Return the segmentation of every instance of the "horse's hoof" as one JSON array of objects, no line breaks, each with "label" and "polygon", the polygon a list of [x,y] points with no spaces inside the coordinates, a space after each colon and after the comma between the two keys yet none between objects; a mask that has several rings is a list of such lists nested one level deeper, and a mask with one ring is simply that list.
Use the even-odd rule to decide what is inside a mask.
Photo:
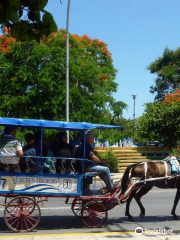
[{"label": "horse's hoof", "polygon": [[176,220],[180,220],[180,219],[177,215],[173,215],[173,219]]},{"label": "horse's hoof", "polygon": [[135,220],[133,216],[128,216],[128,220],[132,222],[135,222]]},{"label": "horse's hoof", "polygon": [[145,216],[145,214],[141,214],[139,215],[142,220]]}]

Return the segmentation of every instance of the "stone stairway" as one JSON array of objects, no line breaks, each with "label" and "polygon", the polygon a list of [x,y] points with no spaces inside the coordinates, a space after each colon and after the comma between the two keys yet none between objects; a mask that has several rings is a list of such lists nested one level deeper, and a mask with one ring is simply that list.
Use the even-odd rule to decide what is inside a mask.
[{"label": "stone stairway", "polygon": [[[135,149],[133,148],[123,148],[113,147],[111,148],[116,156],[117,156],[118,160],[118,172],[123,173],[127,167],[128,166],[134,163],[143,162],[148,160],[146,156],[142,156],[142,154]],[[101,153],[105,152],[109,150],[109,148],[103,147],[104,148],[99,147],[94,149],[96,151],[100,153]]]},{"label": "stone stairway", "polygon": [[116,152],[115,153],[113,149],[113,151],[116,155],[118,159],[118,172],[119,172],[123,173],[127,167],[128,166],[134,163],[138,163],[146,161],[148,161],[147,157],[146,156],[142,156],[142,154],[138,152],[136,151],[138,150],[134,150],[131,148],[125,148],[125,149]]}]

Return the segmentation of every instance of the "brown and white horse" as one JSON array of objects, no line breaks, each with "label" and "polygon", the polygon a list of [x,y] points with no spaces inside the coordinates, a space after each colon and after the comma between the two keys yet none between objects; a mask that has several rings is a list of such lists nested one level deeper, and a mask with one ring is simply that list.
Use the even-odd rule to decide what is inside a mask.
[{"label": "brown and white horse", "polygon": [[[177,190],[175,198],[173,207],[171,213],[176,221],[179,219],[175,212],[178,202],[180,198],[180,174],[171,175],[171,166],[169,162],[165,161],[148,161],[150,162],[139,163],[128,166],[122,178],[121,187],[121,191],[119,199],[125,199],[126,205],[125,215],[127,216],[130,221],[134,221],[134,218],[130,214],[129,210],[132,199],[135,198],[136,201],[140,208],[140,217],[145,217],[145,209],[141,202],[141,197],[149,192],[154,186],[160,188],[176,188]],[[129,175],[131,169],[131,175]],[[140,180],[140,184],[138,183]]]}]

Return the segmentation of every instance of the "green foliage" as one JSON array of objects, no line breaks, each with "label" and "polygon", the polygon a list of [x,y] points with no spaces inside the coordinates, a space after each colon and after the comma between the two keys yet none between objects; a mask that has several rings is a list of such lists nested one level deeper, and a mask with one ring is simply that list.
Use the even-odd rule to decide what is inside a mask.
[{"label": "green foliage", "polygon": [[171,151],[170,156],[172,156],[179,157],[180,155],[180,149],[178,148],[173,148]]},{"label": "green foliage", "polygon": [[116,156],[113,152],[111,148],[110,150],[109,150],[104,153],[98,153],[98,157],[101,159],[107,160],[108,162],[108,166],[111,172],[116,172],[118,167],[118,160]]},{"label": "green foliage", "polygon": [[170,147],[176,146],[177,141],[180,137],[180,102],[175,103],[171,102],[167,104],[163,102],[158,102],[154,103],[150,103],[146,104],[146,112],[138,119],[137,128],[137,133],[140,137],[151,140],[164,140],[168,145]]},{"label": "green foliage", "polygon": [[[151,140],[164,140],[165,144],[171,147],[176,146],[177,142],[180,137],[180,115],[179,117],[180,107],[178,95],[178,89],[180,85],[180,47],[174,51],[167,48],[164,51],[162,56],[157,59],[157,60],[150,64],[148,68],[150,72],[157,75],[154,86],[151,86],[150,93],[156,94],[154,99],[158,102],[146,104],[146,111],[143,116],[139,118],[138,123],[138,136]],[[165,102],[161,102],[161,101],[165,99]]]},{"label": "green foliage", "polygon": [[[47,39],[45,37],[39,44],[36,41],[11,43],[9,51],[0,51],[0,115],[8,117],[29,118],[60,120],[65,120],[65,74],[66,70],[65,63],[65,31],[59,31],[50,35]],[[116,70],[113,65],[110,53],[108,52],[106,44],[96,39],[93,40],[86,36],[80,37],[76,35],[70,35],[70,121],[83,121],[109,124],[114,116],[119,116],[126,105],[122,102],[117,104],[112,95],[117,89],[117,83],[115,82]]]},{"label": "green foliage", "polygon": [[105,140],[112,144],[114,144],[125,138],[132,138],[133,126],[134,123],[133,120],[129,119],[122,118],[116,119],[114,122],[114,116],[109,116],[110,122],[110,124],[124,127],[121,129],[116,130],[114,129],[102,130],[98,130],[94,131],[95,137],[100,140]]},{"label": "green foliage", "polygon": [[48,0],[11,0],[3,1],[5,0],[0,0],[0,24],[1,28],[6,27],[10,30],[10,35],[18,40],[31,40],[36,39],[38,42],[43,35],[47,36],[51,33],[57,30],[57,27],[52,15],[48,12],[44,10],[44,9],[48,2]]},{"label": "green foliage", "polygon": [[163,100],[166,95],[173,92],[180,84],[180,48],[174,51],[167,48],[163,51],[163,56],[158,58],[157,60],[150,64],[148,68],[150,72],[157,75],[154,86],[151,86],[151,88],[150,92],[154,94],[155,92],[156,94],[155,99],[158,100]]}]

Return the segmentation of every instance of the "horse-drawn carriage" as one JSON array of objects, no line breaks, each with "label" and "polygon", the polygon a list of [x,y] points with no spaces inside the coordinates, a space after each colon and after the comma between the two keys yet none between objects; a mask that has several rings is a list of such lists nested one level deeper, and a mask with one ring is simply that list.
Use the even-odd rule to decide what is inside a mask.
[{"label": "horse-drawn carriage", "polygon": [[[93,228],[100,227],[107,221],[107,211],[118,204],[119,200],[117,196],[119,190],[99,195],[96,191],[96,182],[94,181],[92,190],[89,195],[83,191],[83,184],[87,179],[91,179],[97,176],[97,172],[84,172],[84,162],[90,160],[73,158],[72,159],[56,158],[56,162],[60,161],[63,168],[61,172],[51,171],[47,173],[44,170],[44,164],[47,157],[43,157],[43,130],[45,129],[83,131],[84,135],[87,130],[100,129],[120,129],[123,127],[85,123],[70,123],[55,121],[36,120],[8,118],[0,118],[0,126],[14,126],[18,128],[37,129],[41,130],[40,155],[35,157],[37,162],[38,168],[36,173],[30,173],[28,167],[22,172],[17,162],[17,168],[12,172],[8,166],[10,162],[7,161],[6,166],[3,171],[0,172],[0,196],[5,198],[4,203],[0,205],[5,207],[4,214],[4,219],[8,228],[15,232],[24,232],[33,230],[37,226],[40,221],[41,215],[41,211],[39,204],[46,201],[50,198],[65,198],[65,202],[72,201],[71,209],[76,216],[80,217],[85,226]],[[67,173],[65,164],[68,160],[71,166],[71,171]],[[77,172],[74,166],[78,161],[81,162],[81,168]],[[0,159],[9,160],[14,157],[2,155]],[[28,166],[28,161],[29,157],[23,156]]]},{"label": "horse-drawn carriage", "polygon": [[[9,167],[13,156],[0,155],[0,163],[4,162],[5,166],[4,171],[0,171],[0,196],[4,198],[4,204],[0,204],[0,206],[4,206],[4,219],[8,228],[15,232],[24,232],[33,230],[40,223],[41,214],[40,203],[46,202],[51,198],[64,198],[66,203],[72,201],[71,208],[74,214],[81,219],[84,225],[88,227],[95,228],[101,227],[107,220],[108,211],[116,206],[126,202],[126,215],[131,221],[133,218],[129,212],[129,207],[133,196],[138,204],[141,211],[140,215],[142,218],[145,214],[145,210],[139,199],[144,195],[154,186],[165,188],[177,188],[177,192],[172,211],[175,220],[179,217],[174,213],[180,197],[180,176],[179,172],[172,175],[170,163],[166,161],[153,161],[135,164],[128,167],[123,175],[121,188],[108,193],[105,188],[99,193],[96,188],[96,181],[94,180],[92,189],[88,192],[84,191],[84,182],[91,179],[96,179],[97,172],[84,172],[84,166],[85,162],[90,160],[85,159],[85,147],[84,150],[84,158],[80,159],[76,158],[64,158],[58,157],[49,159],[49,157],[43,157],[43,129],[82,131],[85,135],[88,130],[99,129],[121,129],[122,127],[106,125],[85,123],[70,123],[55,121],[36,120],[8,118],[0,118],[0,126],[13,126],[24,129],[39,129],[41,133],[40,150],[40,155],[35,157],[38,167],[36,173],[31,173],[28,166],[29,156],[23,156],[27,168],[22,172],[18,164],[12,173]],[[52,163],[59,161],[63,169],[59,172],[54,171],[56,170],[45,171],[45,163],[49,161]],[[78,161],[81,167],[77,172],[75,166]],[[67,161],[71,167],[71,171],[67,171],[66,166]],[[128,175],[131,170],[131,176]]]}]

